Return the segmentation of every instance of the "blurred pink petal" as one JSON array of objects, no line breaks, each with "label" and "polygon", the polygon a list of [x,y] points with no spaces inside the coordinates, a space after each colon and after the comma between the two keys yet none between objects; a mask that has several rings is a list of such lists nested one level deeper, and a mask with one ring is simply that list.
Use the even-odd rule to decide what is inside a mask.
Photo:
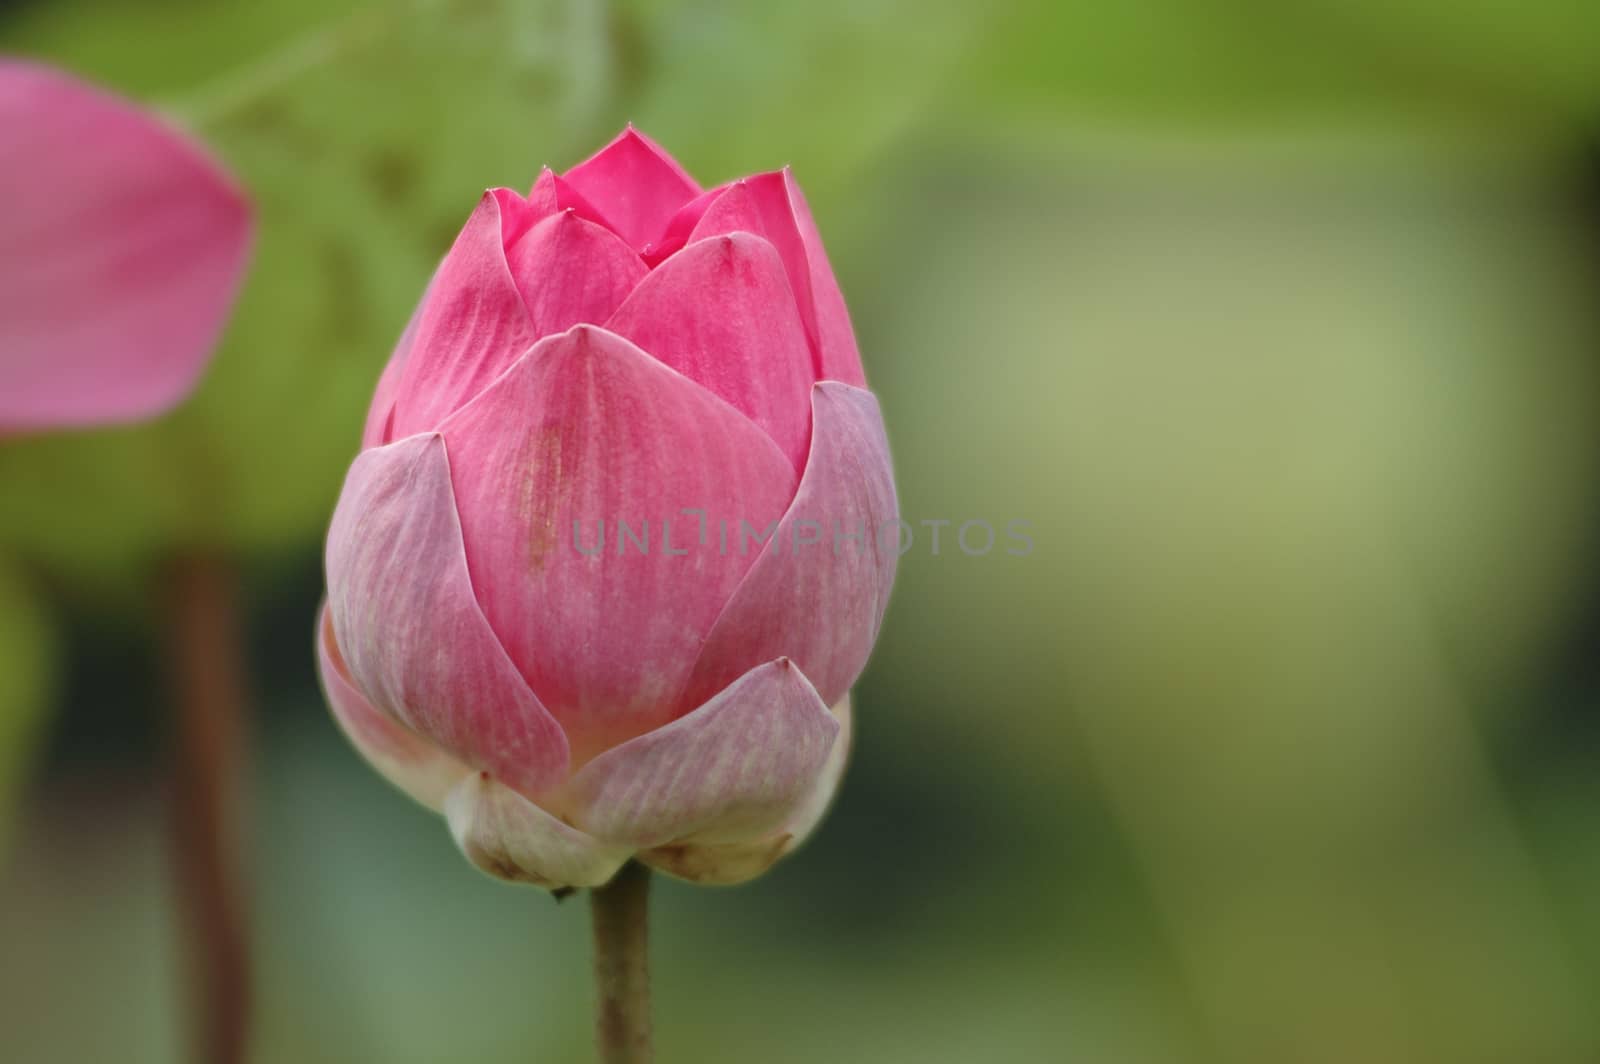
[{"label": "blurred pink petal", "polygon": [[484,773],[473,773],[456,785],[445,800],[444,809],[452,835],[464,855],[483,872],[503,880],[528,883],[546,888],[598,886],[607,882],[630,856],[630,849],[604,844],[566,823]]},{"label": "blurred pink petal", "polygon": [[663,362],[706,387],[748,415],[769,434],[799,470],[803,469],[810,435],[811,357],[798,309],[776,249],[762,238],[742,232],[697,242],[676,254],[645,278],[605,327],[627,338]]},{"label": "blurred pink petal", "polygon": [[655,143],[630,126],[595,156],[569,170],[561,179],[579,195],[599,210],[622,238],[640,252],[659,237],[668,222],[683,204],[700,194],[700,187],[673,158]]},{"label": "blurred pink petal", "polygon": [[[794,494],[796,477],[792,466],[764,432],[738,411],[621,338],[594,326],[579,326],[540,342],[494,386],[440,427],[449,444],[455,491],[473,583],[491,625],[534,690],[565,728],[577,760],[672,719],[678,692],[705,634],[756,554],[698,544],[699,522],[682,508],[704,508],[712,515],[742,515],[761,528],[778,519]],[[621,537],[618,521],[649,541],[647,550]],[[674,553],[668,553],[663,520],[670,520]],[[605,522],[605,546],[597,550],[601,521]]]},{"label": "blurred pink petal", "polygon": [[379,710],[374,709],[352,681],[335,641],[326,605],[318,615],[318,661],[322,687],[338,723],[353,745],[385,778],[418,801],[436,811],[442,811],[446,793],[473,771]]},{"label": "blurred pink petal", "polygon": [[519,675],[486,622],[473,594],[457,519],[444,440],[439,435],[419,435],[360,454],[352,466],[330,528],[327,551],[328,608],[337,645],[355,685],[373,705],[474,768],[488,769],[524,794],[536,796],[563,779],[568,765],[567,744],[560,728]]},{"label": "blurred pink petal", "polygon": [[647,848],[672,842],[735,843],[762,838],[793,815],[815,787],[840,728],[801,671],[785,658],[754,668],[690,714],[601,754],[576,774],[567,792],[576,822],[594,836],[633,847]]},{"label": "blurred pink petal", "polygon": [[245,196],[198,144],[126,101],[43,65],[0,58],[0,430],[28,430],[132,420],[164,412],[191,392],[218,340],[244,271],[252,229]]},{"label": "blurred pink petal", "polygon": [[785,654],[794,660],[829,705],[842,699],[863,668],[875,640],[887,603],[897,563],[897,506],[889,452],[876,399],[870,392],[833,381],[815,385],[811,454],[794,501],[765,550],[729,600],[707,638],[686,689],[684,704],[693,704],[719,690],[757,662]]}]

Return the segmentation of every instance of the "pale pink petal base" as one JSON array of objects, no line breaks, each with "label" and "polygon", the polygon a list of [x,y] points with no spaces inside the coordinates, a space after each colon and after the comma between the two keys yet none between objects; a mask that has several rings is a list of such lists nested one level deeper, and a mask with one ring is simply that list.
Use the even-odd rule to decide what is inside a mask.
[{"label": "pale pink petal base", "polygon": [[351,679],[336,644],[326,606],[319,614],[317,643],[320,679],[335,719],[356,750],[388,780],[418,802],[441,813],[446,794],[455,785],[474,771],[372,706]]},{"label": "pale pink petal base", "polygon": [[848,696],[832,708],[840,729],[821,771],[804,798],[775,832],[754,841],[718,844],[692,841],[667,844],[639,852],[638,859],[658,870],[684,880],[709,885],[731,885],[747,881],[765,872],[778,860],[803,844],[825,815],[836,795],[853,743],[852,709]]},{"label": "pale pink petal base", "polygon": [[799,669],[785,658],[754,668],[692,713],[602,754],[579,771],[566,788],[566,800],[578,824],[597,837],[640,849],[674,842],[731,843],[762,837],[785,823],[805,801],[826,764],[840,727]]},{"label": "pale pink petal base", "polygon": [[454,787],[445,799],[444,810],[452,835],[464,855],[479,869],[498,879],[531,884],[549,889],[598,886],[607,882],[631,855],[631,848],[607,845],[568,824],[493,779],[488,773],[473,773]]}]

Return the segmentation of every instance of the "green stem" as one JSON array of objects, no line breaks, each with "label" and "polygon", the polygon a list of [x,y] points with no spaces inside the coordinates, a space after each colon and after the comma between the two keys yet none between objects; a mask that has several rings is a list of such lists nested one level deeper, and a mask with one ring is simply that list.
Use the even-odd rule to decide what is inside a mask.
[{"label": "green stem", "polygon": [[596,1043],[601,1064],[648,1064],[653,1059],[648,962],[648,912],[649,868],[636,862],[628,862],[609,883],[591,892],[596,988]]}]

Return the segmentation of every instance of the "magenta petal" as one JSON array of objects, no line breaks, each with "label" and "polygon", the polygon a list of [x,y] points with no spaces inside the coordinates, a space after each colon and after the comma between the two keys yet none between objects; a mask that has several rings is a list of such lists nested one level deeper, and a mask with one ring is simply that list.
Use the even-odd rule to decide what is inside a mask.
[{"label": "magenta petal", "polygon": [[710,631],[685,693],[686,704],[711,695],[753,664],[785,653],[795,660],[829,705],[843,698],[865,665],[886,608],[898,557],[897,505],[889,453],[877,401],[869,391],[834,382],[821,382],[813,390],[814,415],[811,452],[800,487],[779,528]]},{"label": "magenta petal", "polygon": [[434,283],[430,280],[421,300],[408,321],[379,379],[370,405],[362,437],[362,448],[367,449],[393,442],[393,413],[403,372],[415,345],[418,320],[427,302]]},{"label": "magenta petal", "polygon": [[576,822],[596,838],[636,847],[652,847],[689,840],[715,845],[758,840],[784,823],[806,799],[821,774],[840,727],[796,665],[782,658],[753,669],[690,714],[599,755],[574,776],[565,792]]},{"label": "magenta petal", "polygon": [[725,194],[731,186],[724,185],[705,191],[682,206],[668,222],[659,238],[642,252],[644,259],[653,268],[687,244],[695,228],[711,205]]},{"label": "magenta petal", "polygon": [[540,171],[526,199],[528,204],[530,215],[535,223],[556,213],[559,209],[557,186],[558,179],[549,166],[544,166]]},{"label": "magenta petal", "polygon": [[[691,231],[690,241],[741,230],[764,236],[778,249],[787,270],[815,353],[814,371],[817,379],[833,379],[856,385],[865,385],[858,351],[844,302],[805,199],[788,169],[744,178],[729,185],[722,194],[709,202]],[[674,219],[671,229],[681,228],[686,218]]]},{"label": "magenta petal", "polygon": [[701,192],[698,185],[665,150],[630,126],[593,157],[567,171],[563,179],[579,196],[599,209],[620,236],[640,252],[659,236],[678,209]]},{"label": "magenta petal", "polygon": [[504,226],[510,223],[514,229],[525,223],[528,205],[509,189],[486,191],[473,214],[441,264],[419,309],[412,341],[414,351],[400,372],[389,439],[396,439],[433,430],[447,416],[478,394],[532,344],[538,335],[512,277],[504,252]]},{"label": "magenta petal", "polygon": [[[698,518],[682,509],[704,509],[710,519],[745,517],[759,529],[778,519],[793,496],[795,470],[766,434],[738,411],[621,338],[595,326],[581,326],[540,342],[492,388],[445,423],[467,557],[486,616],[526,679],[565,728],[577,760],[670,720],[681,688],[704,636],[756,554],[718,549],[714,525],[702,544]],[[622,535],[619,522],[626,522],[634,538]]]},{"label": "magenta petal", "polygon": [[806,252],[821,361],[818,378],[864,387],[866,383],[860,355],[846,305],[811,211],[802,191],[786,167],[782,173],[790,204]]},{"label": "magenta petal", "polygon": [[352,465],[330,527],[327,549],[328,606],[336,639],[354,682],[375,706],[474,768],[486,768],[526,795],[537,796],[566,776],[569,749],[560,728],[520,677],[487,624],[474,597],[462,545],[444,440],[439,435],[420,435],[360,454]]},{"label": "magenta petal", "polygon": [[799,470],[803,468],[810,434],[811,353],[779,253],[764,239],[742,232],[697,242],[671,257],[643,281],[606,325],[608,329],[631,340],[653,356],[722,397],[763,427]]},{"label": "magenta petal", "polygon": [[821,821],[836,793],[851,750],[853,725],[849,695],[832,709],[840,730],[815,781],[777,831],[753,841],[718,843],[691,841],[650,848],[637,854],[639,860],[671,875],[696,883],[728,885],[744,882],[764,872],[781,857],[802,845]]},{"label": "magenta petal", "polygon": [[461,781],[448,795],[443,804],[451,832],[463,854],[483,872],[503,880],[528,883],[549,889],[598,886],[607,882],[630,856],[629,848],[604,845],[484,774],[474,774]]},{"label": "magenta petal", "polygon": [[195,143],[129,103],[42,65],[0,58],[0,387],[0,429],[11,430],[105,423],[152,416],[174,405],[192,390],[219,337],[243,274],[252,230],[247,200],[223,170]]},{"label": "magenta petal", "polygon": [[627,244],[608,230],[565,209],[537,223],[516,243],[508,246],[507,256],[514,280],[521,293],[538,337],[560,332],[580,322],[598,324],[606,321],[647,273],[645,264]]},{"label": "magenta petal", "polygon": [[331,622],[325,606],[319,613],[317,629],[318,661],[322,686],[337,723],[360,754],[392,783],[422,804],[441,812],[446,793],[459,781],[472,774],[472,770],[382,712],[375,709],[355,685],[334,640]]}]

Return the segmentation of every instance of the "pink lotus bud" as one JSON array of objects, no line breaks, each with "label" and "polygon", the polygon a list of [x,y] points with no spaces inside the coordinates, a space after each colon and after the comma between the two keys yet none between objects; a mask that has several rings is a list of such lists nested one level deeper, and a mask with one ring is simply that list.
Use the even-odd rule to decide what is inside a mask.
[{"label": "pink lotus bud", "polygon": [[229,177],[197,145],[131,104],[42,65],[0,58],[0,432],[125,421],[158,414],[188,395],[213,350],[243,275],[251,228],[249,207]]},{"label": "pink lotus bud", "polygon": [[850,739],[849,689],[864,666],[881,624],[896,567],[898,522],[891,464],[877,403],[865,384],[848,316],[806,203],[788,170],[757,175],[705,192],[662,150],[630,127],[598,155],[560,176],[544,170],[526,199],[506,188],[487,192],[438,270],[379,383],[363,442],[332,521],[327,548],[328,602],[318,631],[322,676],[334,713],[358,749],[395,784],[445,815],[463,852],[490,874],[552,887],[603,884],[629,856],[694,881],[734,882],[756,875],[803,839],[821,817],[841,774]]}]

